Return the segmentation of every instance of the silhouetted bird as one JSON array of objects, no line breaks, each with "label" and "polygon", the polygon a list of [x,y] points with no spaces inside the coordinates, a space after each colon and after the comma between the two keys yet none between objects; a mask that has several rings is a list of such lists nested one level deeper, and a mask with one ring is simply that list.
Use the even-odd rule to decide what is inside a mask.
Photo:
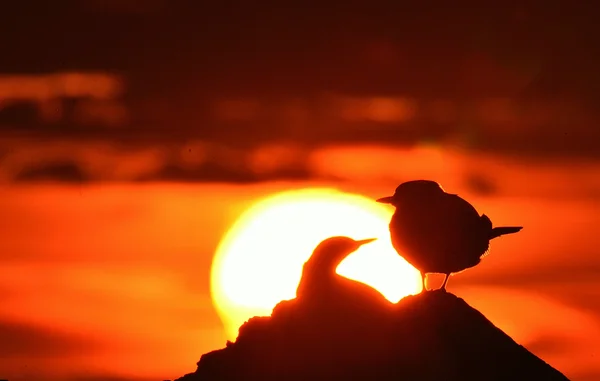
[{"label": "silhouetted bird", "polygon": [[348,237],[336,236],[324,240],[316,247],[311,256],[304,265],[302,275],[297,291],[297,298],[299,302],[317,305],[321,308],[333,309],[339,311],[344,311],[360,309],[374,313],[373,309],[391,306],[391,304],[380,292],[364,283],[344,277],[336,273],[336,268],[344,259],[363,245],[371,242],[376,239],[354,240]]},{"label": "silhouetted bird", "polygon": [[390,223],[391,241],[397,252],[422,273],[423,290],[427,290],[425,284],[425,273],[441,273],[446,275],[441,289],[445,290],[449,275],[472,267],[478,264],[489,249],[489,241],[499,236],[519,232],[523,227],[492,227],[492,222],[485,214],[480,216],[476,209],[467,201],[454,194],[446,193],[437,182],[428,180],[416,180],[403,183],[398,186],[393,196],[378,199],[377,202],[392,204],[396,209]]}]

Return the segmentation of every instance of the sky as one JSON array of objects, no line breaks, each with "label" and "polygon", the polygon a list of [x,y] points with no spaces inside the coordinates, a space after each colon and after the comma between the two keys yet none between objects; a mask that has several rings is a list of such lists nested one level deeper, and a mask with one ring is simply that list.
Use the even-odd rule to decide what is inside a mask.
[{"label": "sky", "polygon": [[[600,266],[596,255],[597,239],[587,228],[596,225],[599,213],[598,184],[591,172],[575,174],[570,166],[546,168],[508,163],[495,180],[505,185],[493,194],[475,193],[456,179],[464,173],[464,162],[446,152],[444,159],[400,171],[392,177],[367,177],[331,158],[336,152],[330,152],[322,169],[347,176],[345,180],[274,181],[249,184],[219,183],[100,183],[76,184],[54,183],[15,184],[2,186],[0,208],[5,217],[1,224],[2,275],[0,281],[2,331],[18,346],[6,349],[0,369],[12,379],[37,372],[58,377],[88,375],[129,377],[172,378],[194,370],[200,354],[222,347],[226,339],[223,323],[214,308],[209,285],[212,258],[224,234],[253,202],[280,191],[310,187],[331,187],[375,199],[395,189],[395,179],[433,178],[470,201],[498,224],[523,224],[524,230],[513,238],[493,241],[491,254],[476,268],[451,278],[448,290],[462,297],[519,342],[576,381],[599,372],[595,361],[600,345],[600,330],[597,277]],[[394,151],[397,160],[425,162],[426,153],[379,150],[379,155],[354,147],[351,156],[386,161]],[[583,187],[567,191],[564,184],[576,178]],[[524,178],[529,178],[529,186],[522,186]],[[485,162],[486,157],[471,159]]]},{"label": "sky", "polygon": [[213,256],[225,233],[248,207],[265,196],[291,189],[326,186],[372,198],[388,195],[401,181],[427,177],[460,194],[500,224],[523,224],[523,232],[492,244],[492,253],[476,268],[452,278],[448,287],[521,343],[576,381],[599,379],[600,325],[598,239],[594,233],[600,214],[598,110],[600,52],[594,37],[598,29],[591,3],[506,2],[492,6],[467,1],[435,7],[387,1],[276,5],[182,1],[64,0],[45,5],[23,1],[4,4],[0,20],[0,216],[0,336],[12,344],[0,349],[0,377],[12,380],[124,380],[171,379],[192,371],[201,354],[225,345],[225,329],[211,299],[209,283]]}]

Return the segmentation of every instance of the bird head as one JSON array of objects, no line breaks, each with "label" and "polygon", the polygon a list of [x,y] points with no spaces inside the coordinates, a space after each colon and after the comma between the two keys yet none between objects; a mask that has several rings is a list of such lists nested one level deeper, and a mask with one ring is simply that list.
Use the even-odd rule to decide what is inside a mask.
[{"label": "bird head", "polygon": [[326,266],[336,267],[345,258],[360,248],[361,246],[376,240],[376,238],[372,238],[360,240],[355,240],[351,238],[343,236],[336,236],[325,239],[315,249],[309,261],[318,263],[318,266]]},{"label": "bird head", "polygon": [[358,240],[343,236],[335,236],[326,239],[317,245],[311,256],[304,265],[301,279],[296,292],[297,297],[306,300],[322,300],[322,296],[332,291],[328,286],[331,281],[340,279],[336,272],[338,266],[344,259],[363,245],[375,240],[375,238]]},{"label": "bird head", "polygon": [[404,182],[397,187],[393,196],[384,197],[376,200],[377,202],[390,204],[394,206],[398,206],[402,203],[408,200],[412,200],[418,197],[422,197],[427,195],[445,193],[440,184],[431,180],[414,180],[412,181]]}]

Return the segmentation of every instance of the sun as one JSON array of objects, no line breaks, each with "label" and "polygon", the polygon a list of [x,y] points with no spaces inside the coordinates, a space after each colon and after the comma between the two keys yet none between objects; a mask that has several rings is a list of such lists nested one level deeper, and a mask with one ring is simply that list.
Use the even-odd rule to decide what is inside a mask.
[{"label": "sun", "polygon": [[418,271],[397,254],[390,242],[388,226],[392,213],[390,208],[360,195],[346,193],[331,189],[312,188],[282,192],[260,200],[243,213],[224,236],[217,249],[211,271],[211,293],[214,304],[225,326],[226,334],[230,340],[235,339],[239,327],[251,317],[269,315],[276,304],[283,300],[294,298],[304,262],[308,259],[318,243],[331,236],[344,235],[355,239],[378,238],[375,242],[365,245],[342,262],[337,270],[338,274],[369,284],[379,290],[389,301],[396,302],[406,295],[419,293],[422,287]]}]

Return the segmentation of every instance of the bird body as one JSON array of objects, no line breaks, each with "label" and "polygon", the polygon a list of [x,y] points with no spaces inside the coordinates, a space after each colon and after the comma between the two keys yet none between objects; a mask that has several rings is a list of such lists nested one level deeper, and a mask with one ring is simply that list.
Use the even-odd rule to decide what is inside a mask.
[{"label": "bird body", "polygon": [[390,232],[392,244],[397,252],[424,275],[428,273],[439,273],[446,274],[443,289],[450,274],[460,272],[477,265],[488,251],[490,239],[520,231],[522,227],[492,227],[492,221],[485,215],[480,215],[470,203],[456,195],[447,193],[436,182],[427,180],[416,180],[401,184],[396,190],[394,196],[382,198],[376,201],[394,205],[396,210],[390,222]]},{"label": "bird body", "polygon": [[375,239],[356,241],[348,237],[337,236],[326,239],[318,245],[309,259],[304,265],[301,279],[296,292],[298,301],[305,304],[310,304],[319,308],[345,310],[349,309],[371,311],[389,303],[382,294],[375,289],[361,282],[346,278],[336,273],[337,268],[341,261],[355,251],[361,246]]}]

